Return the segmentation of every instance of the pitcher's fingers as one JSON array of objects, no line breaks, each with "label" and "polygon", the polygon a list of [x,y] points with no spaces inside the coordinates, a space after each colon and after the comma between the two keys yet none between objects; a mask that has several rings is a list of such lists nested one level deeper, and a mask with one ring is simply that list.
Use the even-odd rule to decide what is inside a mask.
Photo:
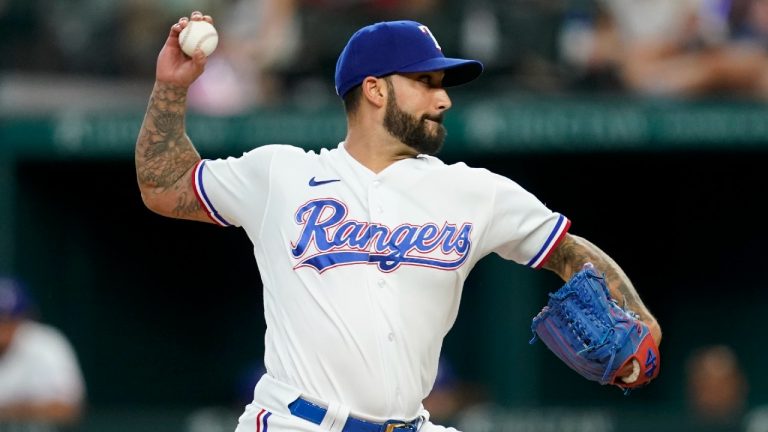
[{"label": "pitcher's fingers", "polygon": [[213,18],[209,15],[204,15],[203,18],[203,20],[207,21],[208,23],[213,24]]},{"label": "pitcher's fingers", "polygon": [[203,18],[203,14],[199,11],[193,11],[190,16],[190,19],[193,20],[202,20]]},{"label": "pitcher's fingers", "polygon": [[169,33],[169,39],[174,38],[178,38],[180,33],[182,29],[179,23],[177,23],[172,26],[171,27]]},{"label": "pitcher's fingers", "polygon": [[188,23],[188,18],[186,17],[181,17],[178,22],[171,26],[171,28],[169,34],[169,38],[178,38],[180,32],[185,28]]},{"label": "pitcher's fingers", "polygon": [[207,57],[204,52],[200,48],[196,48],[193,54],[192,58],[196,66],[203,68],[205,65],[207,61]]},{"label": "pitcher's fingers", "polygon": [[624,365],[624,366],[619,372],[617,376],[622,377],[629,377],[633,374],[634,370],[634,367],[631,361],[628,364]]}]

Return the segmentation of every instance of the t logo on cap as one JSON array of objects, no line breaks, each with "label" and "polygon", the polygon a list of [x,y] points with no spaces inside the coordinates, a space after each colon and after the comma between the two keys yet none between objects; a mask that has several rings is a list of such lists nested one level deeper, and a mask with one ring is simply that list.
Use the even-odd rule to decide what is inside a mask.
[{"label": "t logo on cap", "polygon": [[420,30],[431,38],[438,49],[442,51],[442,49],[439,44],[437,40],[427,26],[422,25],[418,27],[421,29]]},{"label": "t logo on cap", "polygon": [[337,60],[335,75],[336,94],[343,97],[353,88],[360,84],[367,76],[382,77],[396,73],[428,72],[441,70],[445,72],[442,86],[447,87],[463,84],[477,78],[482,72],[483,66],[479,61],[445,57],[440,46],[432,32],[424,25],[414,21],[388,21],[367,26],[357,31],[350,39]]}]

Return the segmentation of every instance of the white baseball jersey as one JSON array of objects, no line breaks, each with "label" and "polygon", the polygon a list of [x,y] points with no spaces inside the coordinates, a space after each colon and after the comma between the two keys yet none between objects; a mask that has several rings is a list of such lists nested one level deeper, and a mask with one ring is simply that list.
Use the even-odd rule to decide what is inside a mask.
[{"label": "white baseball jersey", "polygon": [[82,375],[74,350],[63,334],[53,327],[32,321],[25,321],[19,325],[7,350],[0,355],[0,406],[24,403],[38,403],[61,402],[71,404],[80,403],[84,396],[85,387]]},{"label": "white baseball jersey", "polygon": [[264,288],[264,304],[267,327],[265,338],[265,366],[271,377],[304,391],[307,396],[349,406],[353,412],[374,419],[410,419],[416,417],[435,380],[442,340],[455,321],[464,281],[477,261],[492,252],[530,267],[539,267],[568,228],[569,220],[552,211],[513,181],[483,169],[468,168],[464,163],[448,165],[429,155],[398,161],[376,174],[354,159],[341,143],[336,149],[310,153],[292,146],[270,145],[254,149],[239,158],[201,161],[195,169],[195,191],[213,220],[222,225],[242,226],[252,241]]}]

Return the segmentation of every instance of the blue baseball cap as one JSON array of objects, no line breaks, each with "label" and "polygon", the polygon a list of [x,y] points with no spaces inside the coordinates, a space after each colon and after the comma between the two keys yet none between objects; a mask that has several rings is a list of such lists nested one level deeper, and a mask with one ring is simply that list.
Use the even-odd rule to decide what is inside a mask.
[{"label": "blue baseball cap", "polygon": [[436,39],[427,27],[416,21],[396,21],[382,22],[367,26],[357,31],[350,39],[338,58],[335,73],[336,93],[343,98],[349,90],[362,83],[367,76],[380,77],[395,73],[427,72],[441,70],[445,71],[442,86],[447,87],[468,83],[478,77],[483,72],[483,65],[479,61],[445,57]]},{"label": "blue baseball cap", "polygon": [[30,299],[22,285],[14,279],[0,276],[0,318],[17,318],[26,315],[30,307]]}]

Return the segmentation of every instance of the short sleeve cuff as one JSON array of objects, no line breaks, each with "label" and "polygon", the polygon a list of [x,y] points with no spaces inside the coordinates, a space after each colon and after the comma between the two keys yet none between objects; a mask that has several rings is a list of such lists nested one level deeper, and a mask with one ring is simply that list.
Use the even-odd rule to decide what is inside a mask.
[{"label": "short sleeve cuff", "polygon": [[223,218],[215,208],[206,193],[203,183],[203,174],[206,160],[201,160],[195,165],[192,179],[194,192],[200,204],[212,221],[221,226],[231,226],[233,225]]},{"label": "short sleeve cuff", "polygon": [[571,221],[562,215],[559,215],[553,229],[550,233],[545,242],[538,252],[526,265],[526,266],[538,269],[541,268],[548,259],[554,249],[564,237],[570,227]]}]

